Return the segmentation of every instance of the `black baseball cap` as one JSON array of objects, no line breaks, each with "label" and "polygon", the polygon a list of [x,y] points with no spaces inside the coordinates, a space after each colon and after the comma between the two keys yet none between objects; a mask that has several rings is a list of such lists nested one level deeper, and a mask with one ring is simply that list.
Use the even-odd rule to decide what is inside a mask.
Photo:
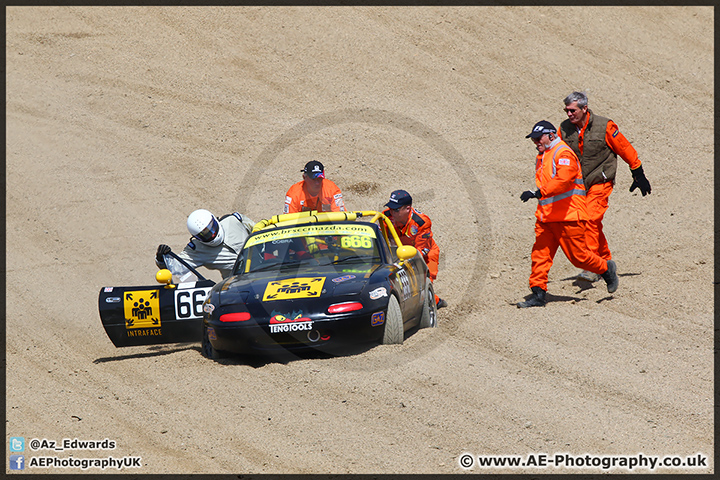
[{"label": "black baseball cap", "polygon": [[545,134],[550,133],[556,133],[557,131],[553,125],[549,122],[544,120],[535,124],[530,134],[529,134],[524,138],[538,138]]},{"label": "black baseball cap", "polygon": [[308,175],[311,178],[325,178],[324,171],[324,167],[322,163],[318,161],[309,161],[301,171]]},{"label": "black baseball cap", "polygon": [[405,205],[412,205],[412,197],[407,191],[403,190],[396,190],[391,193],[389,201],[384,205],[392,209],[397,209]]}]

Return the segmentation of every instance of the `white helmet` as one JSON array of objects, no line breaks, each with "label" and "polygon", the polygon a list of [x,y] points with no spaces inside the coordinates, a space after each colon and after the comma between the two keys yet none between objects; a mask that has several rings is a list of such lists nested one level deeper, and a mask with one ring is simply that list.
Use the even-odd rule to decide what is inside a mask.
[{"label": "white helmet", "polygon": [[224,241],[224,230],[214,215],[210,212],[204,209],[200,209],[193,212],[188,216],[187,223],[187,227],[192,236],[204,244],[210,246],[219,246]]}]

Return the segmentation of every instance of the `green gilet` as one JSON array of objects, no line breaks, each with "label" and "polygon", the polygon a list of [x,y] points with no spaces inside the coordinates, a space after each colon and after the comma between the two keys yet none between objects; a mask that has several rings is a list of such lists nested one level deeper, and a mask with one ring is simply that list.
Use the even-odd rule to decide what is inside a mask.
[{"label": "green gilet", "polygon": [[583,153],[581,154],[579,148],[579,133],[576,127],[569,119],[562,122],[560,126],[562,138],[572,149],[581,161],[583,179],[586,189],[593,185],[615,180],[617,165],[617,156],[610,148],[605,141],[606,128],[610,119],[594,115],[589,108],[590,119],[584,133],[583,146]]}]

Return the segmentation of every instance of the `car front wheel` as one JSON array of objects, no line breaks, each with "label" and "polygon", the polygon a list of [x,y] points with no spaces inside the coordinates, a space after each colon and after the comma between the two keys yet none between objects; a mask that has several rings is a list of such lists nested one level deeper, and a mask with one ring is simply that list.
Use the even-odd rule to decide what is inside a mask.
[{"label": "car front wheel", "polygon": [[201,347],[201,352],[203,356],[209,359],[215,360],[220,359],[225,357],[224,353],[220,351],[215,349],[210,342],[208,333],[208,329],[207,325],[203,325],[203,333]]},{"label": "car front wheel", "polygon": [[382,344],[402,344],[404,339],[404,334],[402,314],[398,301],[395,295],[391,294],[389,300],[385,323],[385,328],[382,340]]},{"label": "car front wheel", "polygon": [[420,328],[433,328],[437,326],[437,306],[435,302],[435,298],[434,289],[432,283],[428,281],[428,285],[425,292],[425,298],[421,315]]}]

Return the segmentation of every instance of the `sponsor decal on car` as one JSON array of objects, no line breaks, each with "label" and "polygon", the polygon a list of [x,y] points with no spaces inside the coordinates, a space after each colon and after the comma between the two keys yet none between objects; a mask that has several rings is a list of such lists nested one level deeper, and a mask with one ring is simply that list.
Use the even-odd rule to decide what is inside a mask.
[{"label": "sponsor decal on car", "polygon": [[126,330],[128,337],[134,337],[155,336],[162,336],[162,328],[139,328],[141,329]]},{"label": "sponsor decal on car", "polygon": [[105,299],[106,303],[119,303],[121,302],[121,298],[119,297],[108,297]]},{"label": "sponsor decal on car", "polygon": [[419,294],[420,290],[418,282],[418,275],[416,270],[412,263],[406,261],[397,273],[397,275],[402,287],[402,300],[404,301],[411,297]]},{"label": "sponsor decal on car", "polygon": [[376,300],[382,297],[386,297],[388,296],[387,291],[385,287],[379,287],[369,293],[369,295],[370,299],[375,300]]},{"label": "sponsor decal on car", "polygon": [[263,296],[263,301],[269,301],[293,299],[312,298],[319,298],[325,281],[325,277],[304,277],[284,280],[280,281],[272,281],[268,283]]},{"label": "sponsor decal on car", "polygon": [[404,301],[411,297],[412,293],[411,289],[410,280],[408,275],[404,268],[398,271],[398,277],[400,281],[402,288],[402,300]]},{"label": "sponsor decal on car", "polygon": [[284,333],[288,332],[312,330],[313,322],[310,318],[304,317],[302,311],[294,311],[290,314],[286,315],[272,311],[269,323],[270,333]]},{"label": "sponsor decal on car", "polygon": [[107,292],[112,292],[114,287],[104,287],[104,292],[109,293]]},{"label": "sponsor decal on car", "polygon": [[303,317],[303,313],[301,309],[300,311],[294,311],[287,315],[282,314],[275,311],[271,312],[271,316],[269,321],[271,324],[282,323],[305,322],[311,321],[308,317]]},{"label": "sponsor decal on car", "polygon": [[356,276],[354,275],[343,275],[345,276],[337,277],[332,279],[333,282],[338,283],[348,280],[356,278]]},{"label": "sponsor decal on car", "polygon": [[344,267],[346,268],[342,268],[341,273],[348,274],[348,273],[365,274],[363,275],[368,276],[373,272],[372,268],[350,268]]},{"label": "sponsor decal on car", "polygon": [[368,225],[336,224],[314,224],[301,227],[296,227],[279,230],[273,230],[255,235],[247,240],[245,248],[255,245],[260,244],[279,239],[296,238],[311,236],[336,235],[358,235],[376,238],[374,230]]},{"label": "sponsor decal on car", "polygon": [[385,318],[385,313],[386,312],[382,311],[381,312],[377,312],[372,315],[371,320],[371,326],[378,326],[384,324]]},{"label": "sponsor decal on car", "polygon": [[269,325],[270,329],[270,333],[285,333],[299,331],[308,331],[312,330],[313,322],[312,321],[308,322],[286,324],[275,324]]},{"label": "sponsor decal on car", "polygon": [[214,304],[210,303],[205,303],[203,306],[203,310],[205,313],[212,314],[215,308]]},{"label": "sponsor decal on car", "polygon": [[162,336],[162,328],[138,328],[133,330],[126,330],[128,337],[158,337]]},{"label": "sponsor decal on car", "polygon": [[126,291],[123,298],[124,302],[125,325],[127,330],[134,329],[158,329],[161,325],[159,302],[159,290],[141,290],[139,291]]},{"label": "sponsor decal on car", "polygon": [[209,327],[207,328],[208,338],[211,340],[217,340],[217,335],[215,330],[213,327]]}]

